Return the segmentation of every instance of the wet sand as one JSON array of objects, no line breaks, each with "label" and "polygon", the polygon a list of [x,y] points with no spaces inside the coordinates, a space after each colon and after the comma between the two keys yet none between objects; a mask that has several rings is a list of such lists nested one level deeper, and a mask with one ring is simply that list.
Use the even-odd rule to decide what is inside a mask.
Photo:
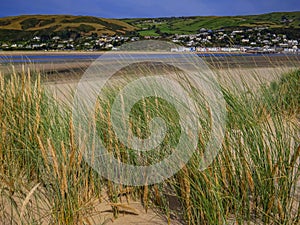
[{"label": "wet sand", "polygon": [[[276,79],[284,73],[296,69],[300,69],[300,55],[277,55],[270,56],[266,55],[252,56],[242,56],[216,57],[212,56],[201,57],[208,66],[216,75],[220,83],[229,87],[237,89],[239,88],[243,89],[244,83],[248,84],[251,88],[256,89],[260,84],[270,82]],[[66,60],[62,59],[62,60],[49,63],[28,63],[24,65],[23,63],[6,64],[0,63],[0,73],[5,74],[11,74],[13,71],[20,72],[24,69],[26,70],[30,69],[32,73],[36,73],[41,74],[42,80],[46,87],[57,97],[70,100],[73,97],[70,97],[76,88],[78,83],[87,69],[96,59],[71,59]],[[33,55],[56,55],[60,54],[67,55],[80,55],[84,54],[89,55],[98,55],[103,52],[0,52],[0,57],[4,55],[6,56]],[[160,65],[155,65],[155,70],[160,71]],[[114,78],[121,79],[122,77],[122,72],[120,76],[114,76]],[[136,69],[131,69],[134,74]],[[117,54],[119,52],[113,52],[113,54]]]},{"label": "wet sand", "polygon": [[[21,63],[0,63],[0,70],[2,74],[8,74],[12,72],[12,65],[17,72],[22,71],[23,66],[27,70],[29,67],[31,71],[40,73],[47,81],[54,82],[62,82],[70,80],[78,80],[95,59],[62,59],[60,60],[56,60],[52,62],[26,63],[27,64]],[[300,55],[274,55],[270,56],[266,55],[250,56],[240,56],[218,57],[211,56],[201,57],[204,61],[211,69],[215,70],[251,68],[287,68],[289,67],[300,68]],[[6,56],[39,55],[99,55],[104,53],[102,52],[0,52],[0,57]]]}]

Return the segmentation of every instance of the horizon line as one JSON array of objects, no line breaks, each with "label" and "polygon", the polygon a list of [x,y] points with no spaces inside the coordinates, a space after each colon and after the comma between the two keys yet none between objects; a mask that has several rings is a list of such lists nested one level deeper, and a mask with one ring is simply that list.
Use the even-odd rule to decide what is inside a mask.
[{"label": "horizon line", "polygon": [[226,15],[184,15],[180,16],[178,15],[174,16],[170,15],[166,16],[143,17],[103,17],[94,15],[82,14],[67,14],[57,13],[59,14],[35,13],[24,14],[14,15],[0,16],[1,19],[9,17],[29,16],[78,16],[78,17],[82,16],[102,18],[111,19],[116,19],[120,20],[129,19],[146,19],[165,18],[171,18],[190,17],[229,17],[248,16],[252,16],[269,14],[276,13],[295,13],[299,12],[300,14],[300,10],[295,10],[297,11],[272,11],[261,13],[255,14],[249,13],[251,14],[246,14]]}]

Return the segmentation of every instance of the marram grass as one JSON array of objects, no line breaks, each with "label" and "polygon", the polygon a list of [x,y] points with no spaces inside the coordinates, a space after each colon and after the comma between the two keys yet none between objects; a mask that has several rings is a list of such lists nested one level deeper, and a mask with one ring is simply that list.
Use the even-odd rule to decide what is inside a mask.
[{"label": "marram grass", "polygon": [[[262,86],[256,93],[246,92],[238,95],[226,86],[222,87],[227,106],[226,132],[220,153],[209,167],[202,171],[198,170],[199,158],[207,137],[199,135],[198,149],[186,166],[174,176],[159,184],[140,187],[131,187],[115,184],[101,177],[84,162],[82,153],[75,140],[70,108],[61,105],[45,91],[37,74],[31,76],[30,71],[18,74],[14,72],[9,77],[0,75],[0,224],[97,224],[93,219],[96,214],[101,218],[101,213],[96,210],[97,204],[105,199],[111,207],[115,218],[123,209],[136,213],[127,203],[133,199],[141,201],[146,211],[150,206],[166,217],[166,221],[170,223],[171,216],[184,224],[247,224],[251,222],[258,224],[298,224],[300,219],[299,169],[300,157],[299,136],[300,70],[281,75],[281,79]],[[139,164],[149,164],[157,159],[157,155],[146,154],[142,157],[134,156],[115,136],[109,116],[111,104],[109,100],[98,102],[95,118],[98,124],[98,132],[109,150],[121,161]],[[166,146],[175,143],[178,138],[177,115],[166,109],[162,101],[154,98],[144,100],[133,110],[132,129],[136,136],[147,137],[147,122],[149,118],[165,110],[163,116],[169,123],[172,131],[168,134]],[[162,150],[160,154],[169,154]]]}]

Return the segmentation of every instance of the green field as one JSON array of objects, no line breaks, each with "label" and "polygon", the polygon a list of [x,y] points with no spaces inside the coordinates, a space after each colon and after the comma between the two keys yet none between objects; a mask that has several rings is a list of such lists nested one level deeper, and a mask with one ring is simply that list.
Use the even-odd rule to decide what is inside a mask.
[{"label": "green field", "polygon": [[[159,29],[161,33],[176,34],[190,34],[199,32],[200,28],[212,29],[212,30],[233,28],[246,27],[251,28],[260,26],[267,26],[272,29],[273,28],[300,28],[300,12],[281,12],[279,13],[272,13],[259,15],[239,16],[209,16],[203,17],[199,16],[191,17],[166,18],[162,18],[134,19],[124,19],[123,21],[128,23],[140,29],[146,28],[150,28],[154,26]],[[285,20],[291,20],[293,21],[282,22]],[[145,31],[142,31],[141,34],[144,35]]]}]

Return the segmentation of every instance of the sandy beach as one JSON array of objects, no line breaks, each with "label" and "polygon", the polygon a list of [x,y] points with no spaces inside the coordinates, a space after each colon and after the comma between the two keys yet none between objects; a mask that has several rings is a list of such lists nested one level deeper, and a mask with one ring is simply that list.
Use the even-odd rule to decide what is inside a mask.
[{"label": "sandy beach", "polygon": [[[216,75],[220,83],[232,88],[242,87],[242,84],[246,82],[248,84],[253,88],[257,87],[262,83],[266,83],[270,82],[278,77],[283,73],[287,72],[300,67],[300,55],[282,55],[270,56],[266,55],[250,56],[234,56],[226,57],[222,56],[218,57],[212,56],[202,57],[203,60]],[[70,101],[70,93],[73,93],[76,88],[78,83],[87,69],[96,59],[87,59],[89,58],[80,59],[72,58],[75,55],[97,56],[105,53],[105,52],[65,51],[59,51],[45,52],[41,51],[35,52],[20,52],[16,51],[12,52],[4,52],[0,52],[0,57],[23,56],[49,56],[62,55],[71,56],[71,58],[64,58],[52,62],[10,63],[0,63],[0,70],[2,74],[10,74],[14,71],[19,72],[23,70],[29,70],[33,73],[37,73],[41,75],[44,84],[54,95],[65,100],[66,96]],[[116,54],[119,52],[106,52],[111,54]],[[153,52],[151,53],[147,52],[147,54],[158,54]],[[144,54],[146,53],[140,52],[138,54]]]},{"label": "sandy beach", "polygon": [[[8,74],[12,72],[13,68],[18,72],[22,71],[23,68],[29,69],[33,72],[37,72],[48,79],[45,80],[52,82],[64,82],[65,80],[76,80],[83,75],[84,71],[100,56],[107,53],[110,54],[116,54],[120,53],[116,51],[104,52],[68,51],[34,51],[0,51],[0,68],[1,74]],[[225,69],[260,68],[285,68],[292,67],[299,68],[300,62],[300,55],[274,55],[270,56],[267,54],[254,56],[250,55],[240,56],[221,56],[217,57],[212,54],[201,58],[211,69],[220,71]],[[41,57],[51,57],[51,61],[31,61],[30,59],[26,60],[26,56],[33,56],[38,58]],[[9,59],[16,56],[22,58],[22,62],[5,62],[1,61],[6,58]],[[129,52],[133,54],[146,54],[142,52]],[[158,54],[154,52],[147,52],[147,54]],[[78,58],[75,56],[83,56],[83,58]],[[59,56],[66,56],[60,59]],[[58,59],[54,57],[58,55]],[[121,52],[126,54],[128,52]],[[175,54],[170,52],[169,52],[169,54]],[[91,55],[91,58],[87,57]]]}]

